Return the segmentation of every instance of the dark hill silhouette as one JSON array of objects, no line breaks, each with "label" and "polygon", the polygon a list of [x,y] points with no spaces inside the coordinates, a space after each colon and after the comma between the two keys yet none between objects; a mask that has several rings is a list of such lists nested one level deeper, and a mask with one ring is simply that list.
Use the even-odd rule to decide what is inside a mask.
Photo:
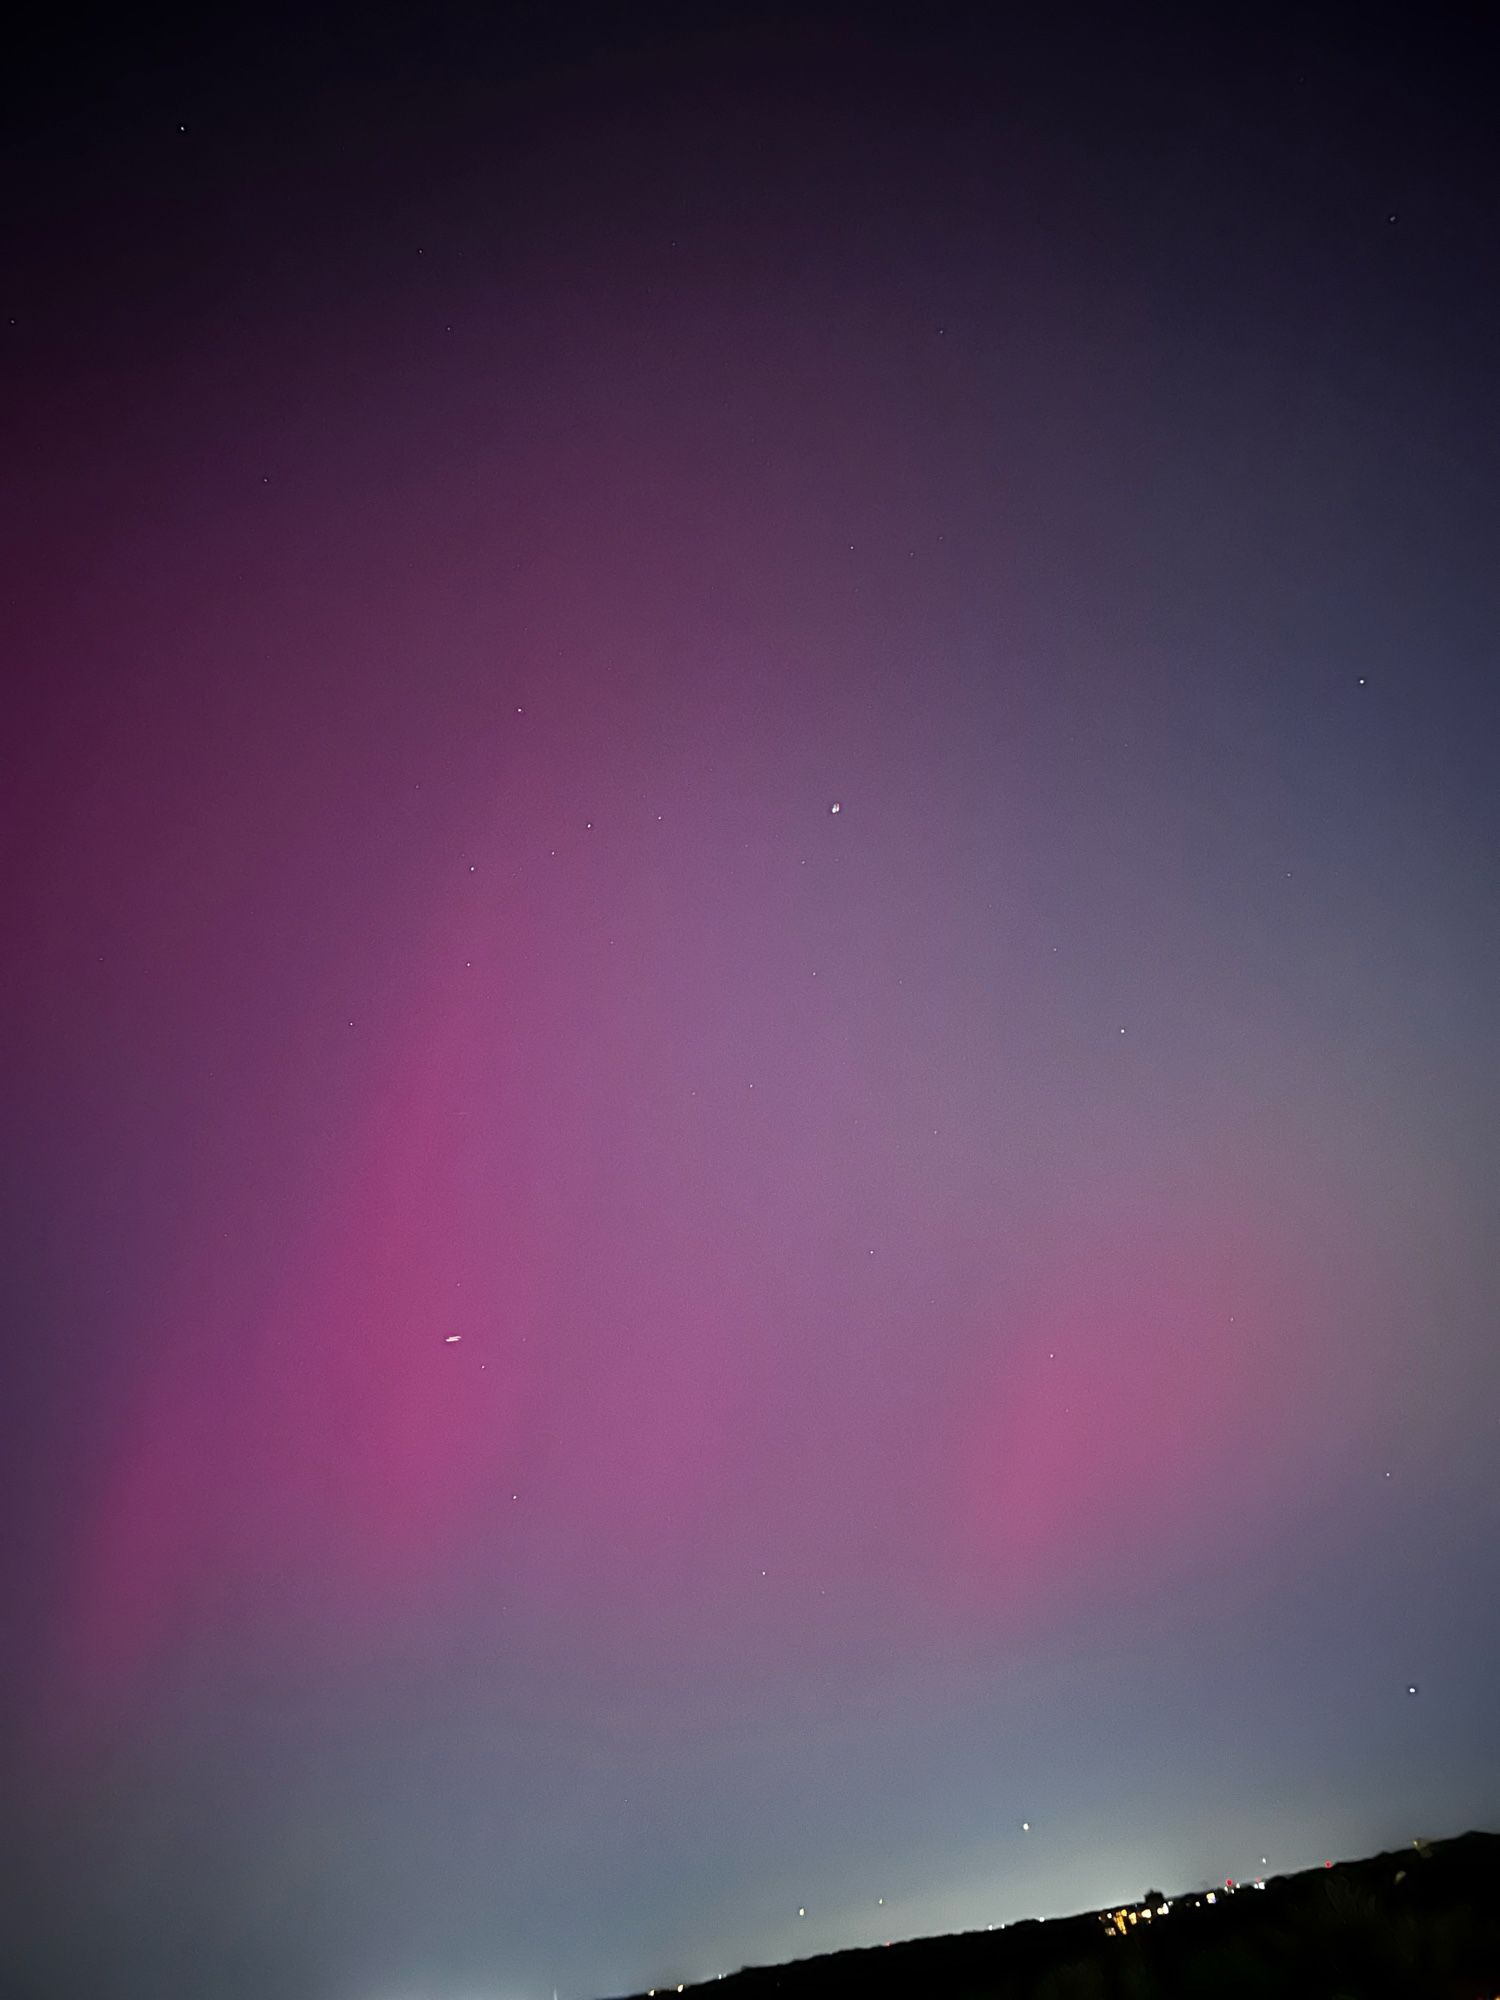
[{"label": "dark hill silhouette", "polygon": [[1200,1892],[1172,1899],[1167,1914],[1145,1916],[1145,1904],[1051,1920],[1026,1920],[998,1929],[846,1951],[775,1967],[752,1967],[681,1991],[722,2000],[1012,2000],[1279,2000],[1500,2000],[1500,1835],[1473,1831],[1462,1836],[1240,1887],[1233,1894]]}]

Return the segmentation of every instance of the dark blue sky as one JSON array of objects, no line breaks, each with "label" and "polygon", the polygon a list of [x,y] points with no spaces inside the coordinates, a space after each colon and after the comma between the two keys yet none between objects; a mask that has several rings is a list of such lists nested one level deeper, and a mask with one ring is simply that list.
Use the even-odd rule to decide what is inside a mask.
[{"label": "dark blue sky", "polygon": [[1037,25],[942,9],[889,13],[276,16],[34,39],[8,77],[0,487],[11,774],[5,797],[5,1567],[10,1991],[348,2000],[576,2000],[842,1945],[1044,1913],[1496,1823],[1497,1065],[1497,270],[1494,34],[1476,13]]}]

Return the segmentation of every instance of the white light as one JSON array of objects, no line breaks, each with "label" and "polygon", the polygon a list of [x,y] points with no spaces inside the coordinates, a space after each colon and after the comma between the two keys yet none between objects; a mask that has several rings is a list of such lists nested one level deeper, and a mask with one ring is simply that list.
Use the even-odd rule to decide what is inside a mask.
[{"label": "white light", "polygon": [[837,815],[841,810],[841,803],[836,801],[831,804],[830,810],[832,814]]},{"label": "white light", "polygon": [[455,1344],[461,1340],[462,1336],[458,1334],[455,1334],[445,1337],[445,1344]]}]

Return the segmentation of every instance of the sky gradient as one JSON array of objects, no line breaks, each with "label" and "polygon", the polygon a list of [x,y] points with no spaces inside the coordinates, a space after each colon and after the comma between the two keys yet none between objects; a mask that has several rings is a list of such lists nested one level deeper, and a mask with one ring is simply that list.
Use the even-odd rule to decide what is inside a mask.
[{"label": "sky gradient", "polygon": [[577,2000],[770,1959],[1262,1872],[1500,1820],[1497,1208],[1497,158],[1484,116],[1494,37],[1443,13],[1402,41],[1262,18],[1254,35],[1001,32],[940,10],[921,26],[782,13],[773,26],[486,15],[259,24],[29,56],[13,89],[4,317],[6,1370],[4,1731],[12,1991],[423,2000]]}]

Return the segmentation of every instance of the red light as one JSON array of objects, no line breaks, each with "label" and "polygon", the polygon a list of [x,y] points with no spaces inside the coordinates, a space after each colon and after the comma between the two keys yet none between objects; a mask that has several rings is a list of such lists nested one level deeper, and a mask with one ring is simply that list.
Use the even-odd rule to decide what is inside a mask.
[{"label": "red light", "polygon": [[1325,1868],[1330,1870],[1333,1864],[1330,1860],[1325,1860]]}]

